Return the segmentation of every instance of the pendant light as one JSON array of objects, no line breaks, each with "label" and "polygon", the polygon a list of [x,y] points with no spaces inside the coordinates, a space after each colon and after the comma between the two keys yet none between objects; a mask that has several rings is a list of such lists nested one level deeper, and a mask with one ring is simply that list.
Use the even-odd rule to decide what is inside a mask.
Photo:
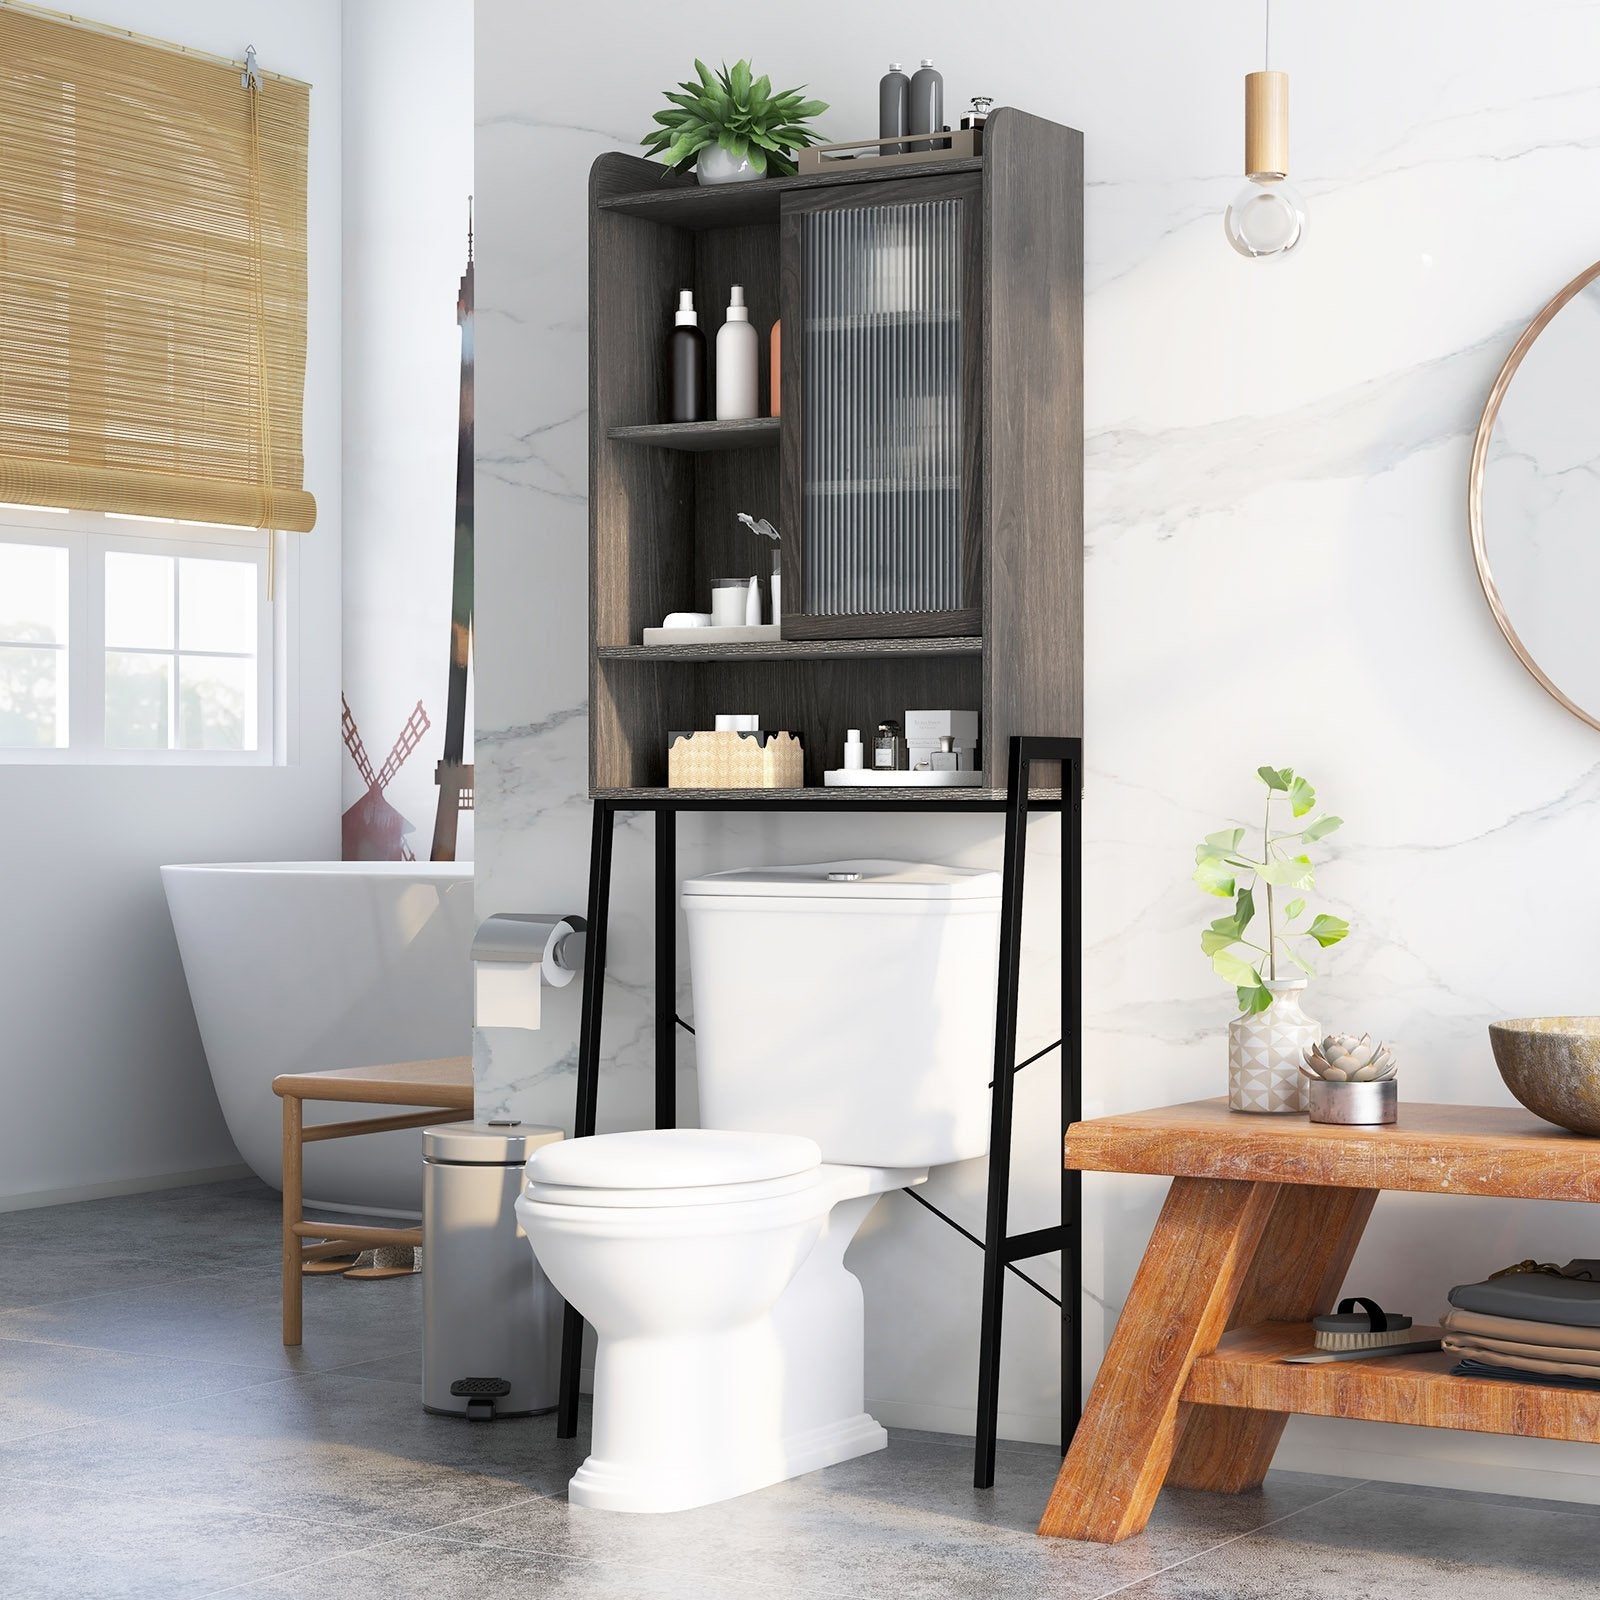
[{"label": "pendant light", "polygon": [[1225,231],[1232,248],[1248,258],[1282,257],[1294,248],[1304,236],[1307,218],[1304,200],[1288,182],[1288,75],[1270,68],[1270,0],[1265,0],[1266,18],[1263,70],[1245,76],[1245,170],[1247,183],[1229,205],[1224,218]]}]

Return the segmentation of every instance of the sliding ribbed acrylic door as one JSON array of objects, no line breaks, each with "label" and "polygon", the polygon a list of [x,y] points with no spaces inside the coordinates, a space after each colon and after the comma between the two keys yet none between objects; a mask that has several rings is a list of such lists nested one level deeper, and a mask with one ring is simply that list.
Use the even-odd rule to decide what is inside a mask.
[{"label": "sliding ribbed acrylic door", "polygon": [[807,197],[787,241],[799,253],[799,328],[785,327],[785,353],[799,364],[799,444],[802,584],[799,627],[788,631],[860,636],[883,633],[976,631],[977,598],[969,572],[973,483],[968,465],[975,406],[968,377],[977,331],[972,325],[976,187],[929,179],[862,185],[829,202]]}]

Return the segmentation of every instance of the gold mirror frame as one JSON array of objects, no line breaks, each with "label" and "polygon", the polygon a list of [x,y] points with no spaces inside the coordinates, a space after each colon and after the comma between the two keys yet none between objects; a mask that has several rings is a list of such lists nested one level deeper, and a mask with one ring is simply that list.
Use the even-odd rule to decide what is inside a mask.
[{"label": "gold mirror frame", "polygon": [[1491,388],[1474,441],[1469,474],[1468,515],[1473,555],[1480,584],[1494,619],[1520,662],[1534,679],[1563,707],[1596,730],[1600,730],[1600,714],[1585,710],[1566,695],[1537,664],[1511,622],[1494,581],[1487,556],[1482,501],[1483,477],[1493,429],[1506,393],[1528,350],[1558,313],[1577,295],[1600,277],[1600,262],[1594,263],[1565,285],[1538,313],[1508,355]]}]

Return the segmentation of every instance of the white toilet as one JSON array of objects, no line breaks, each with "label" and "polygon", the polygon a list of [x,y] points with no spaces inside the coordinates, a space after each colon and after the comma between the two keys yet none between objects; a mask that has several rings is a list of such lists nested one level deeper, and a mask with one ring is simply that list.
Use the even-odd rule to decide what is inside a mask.
[{"label": "white toilet", "polygon": [[[928,1166],[980,1156],[987,1151],[1001,880],[995,872],[866,860],[726,872],[685,883],[702,1128],[610,1134],[546,1145],[530,1160],[517,1214],[549,1279],[596,1329],[592,1452],[569,1484],[572,1503],[623,1511],[669,1511],[711,1503],[885,1446],[887,1434],[863,1409],[863,1294],[842,1257],[880,1194],[924,1180]],[[940,1315],[939,1295],[929,1292],[927,1315]]]}]

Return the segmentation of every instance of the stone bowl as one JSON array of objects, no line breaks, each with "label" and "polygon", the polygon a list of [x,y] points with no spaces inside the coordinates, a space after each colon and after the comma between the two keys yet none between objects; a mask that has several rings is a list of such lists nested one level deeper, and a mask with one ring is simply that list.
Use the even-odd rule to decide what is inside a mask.
[{"label": "stone bowl", "polygon": [[1498,1069],[1508,1089],[1523,1106],[1551,1123],[1582,1134],[1600,1136],[1600,1016],[1554,1016],[1507,1020],[1489,1025],[1491,1046]]}]

